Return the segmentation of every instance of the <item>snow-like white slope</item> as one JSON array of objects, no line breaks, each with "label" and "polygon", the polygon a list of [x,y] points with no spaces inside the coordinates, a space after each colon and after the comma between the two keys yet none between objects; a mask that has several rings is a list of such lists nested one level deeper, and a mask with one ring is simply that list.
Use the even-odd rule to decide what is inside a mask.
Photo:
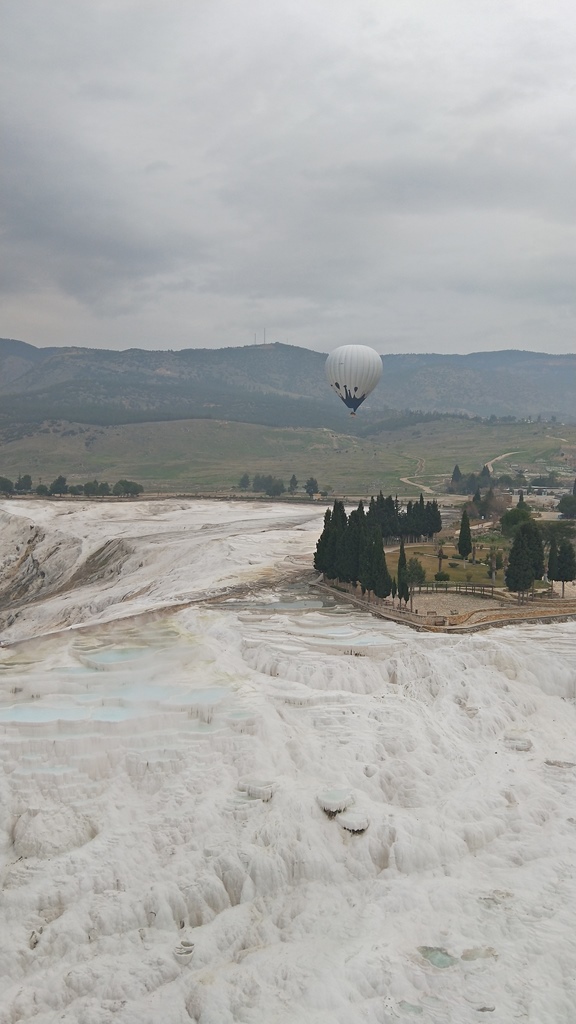
[{"label": "snow-like white slope", "polygon": [[27,584],[26,597],[37,601],[23,613],[17,604],[11,616],[0,617],[0,640],[12,640],[69,626],[104,621],[209,597],[232,587],[261,580],[267,571],[273,578],[294,570],[294,559],[311,553],[322,527],[324,506],[280,505],[271,503],[178,501],[160,501],[115,503],[11,501],[0,502],[0,581],[14,573]]},{"label": "snow-like white slope", "polygon": [[[218,605],[203,605],[41,637],[40,632],[60,627],[63,610],[84,620],[125,616],[127,609],[170,604],[170,579],[188,596],[231,585],[312,549],[319,523],[302,523],[302,509],[264,508],[256,535],[239,528],[245,508],[197,503],[187,542],[166,541],[166,574],[145,526],[118,515],[95,527],[92,508],[76,515],[70,561],[79,566],[78,544],[92,545],[91,528],[109,540],[128,535],[139,564],[85,588],[22,607],[11,636],[37,637],[0,650],[2,900],[0,908],[0,1024],[33,1021],[37,1024],[232,1024],[391,1024],[396,1021],[573,1024],[576,998],[574,910],[576,901],[576,624],[511,628],[457,638],[421,635],[342,606],[324,606],[287,587]],[[186,579],[205,517],[213,560],[206,581]],[[45,551],[63,523],[45,506]],[[168,535],[188,510],[158,516]],[[131,571],[139,575],[140,596],[124,600]],[[83,598],[95,603],[104,594],[107,603],[92,613]]]}]

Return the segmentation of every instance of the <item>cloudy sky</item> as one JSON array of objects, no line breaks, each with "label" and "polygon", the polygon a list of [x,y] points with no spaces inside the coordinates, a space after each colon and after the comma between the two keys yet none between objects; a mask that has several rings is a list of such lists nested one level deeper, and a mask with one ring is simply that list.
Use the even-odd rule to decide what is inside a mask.
[{"label": "cloudy sky", "polygon": [[42,346],[58,344],[113,348],[222,347],[274,340],[326,351],[340,344],[359,341],[386,352],[464,352],[510,348],[569,353],[576,350],[576,5],[570,0],[343,0],[3,0],[0,10],[2,264],[0,334]]}]

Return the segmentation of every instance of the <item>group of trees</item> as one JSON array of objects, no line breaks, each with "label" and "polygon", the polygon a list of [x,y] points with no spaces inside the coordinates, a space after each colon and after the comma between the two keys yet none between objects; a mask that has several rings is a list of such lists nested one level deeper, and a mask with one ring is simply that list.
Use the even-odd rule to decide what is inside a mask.
[{"label": "group of trees", "polygon": [[392,579],[387,567],[380,530],[377,523],[366,515],[362,501],[347,517],[342,500],[336,500],[332,510],[326,509],[323,532],[318,540],[313,565],[327,577],[355,585],[359,583],[363,593],[369,591],[379,597],[387,597],[392,591]]},{"label": "group of trees", "polygon": [[457,463],[454,468],[450,482],[447,488],[448,493],[465,494],[471,494],[475,492],[478,487],[486,487],[490,485],[491,475],[488,465],[484,465],[479,474],[473,473],[463,474]]},{"label": "group of trees", "polygon": [[[569,495],[564,495],[560,500],[557,507],[558,511],[566,518],[571,519],[576,519],[576,493]],[[576,483],[575,488],[576,490]]]},{"label": "group of trees", "polygon": [[474,519],[493,518],[500,515],[504,510],[506,500],[503,495],[502,491],[528,485],[526,479],[520,471],[515,477],[504,475],[494,478],[485,464],[479,474],[471,473],[463,475],[457,463],[454,468],[451,480],[447,487],[449,493],[472,495],[471,499],[466,506],[469,516]]},{"label": "group of trees", "polygon": [[519,525],[516,531],[505,572],[505,581],[509,590],[517,593],[519,603],[523,603],[528,591],[534,588],[535,581],[542,578],[545,574],[550,582],[562,582],[562,596],[564,597],[565,583],[576,579],[576,552],[570,539],[564,538],[558,543],[555,532],[551,534],[546,567],[545,549],[542,532],[534,520],[529,519]]},{"label": "group of trees", "polygon": [[[451,493],[464,494],[474,494],[468,510],[471,515],[486,516],[499,512],[502,499],[494,490],[511,489],[525,487],[529,494],[534,488],[553,487],[561,483],[558,474],[553,471],[546,475],[532,479],[529,483],[523,473],[519,472],[514,478],[508,475],[504,475],[497,478],[491,476],[488,466],[486,464],[479,474],[472,473],[464,476],[456,463],[447,491]],[[558,503],[558,510],[565,518],[576,518],[576,479],[571,494],[564,495]],[[521,502],[523,496],[521,490]]]},{"label": "group of trees", "polygon": [[86,496],[105,496],[109,495],[120,496],[136,496],[142,493],[144,489],[142,485],[136,482],[125,479],[117,480],[112,486],[107,482],[94,480],[88,482],[83,485],[73,485],[68,488],[68,493],[73,494],[83,494]]},{"label": "group of trees", "polygon": [[431,538],[442,529],[442,521],[438,504],[435,500],[424,503],[423,494],[416,503],[409,500],[404,511],[398,500],[390,495],[385,498],[381,490],[376,498],[371,497],[367,514],[372,522],[377,524],[385,544],[390,544],[400,540],[409,541],[417,541],[423,537]]},{"label": "group of trees", "polygon": [[514,477],[508,474],[504,474],[498,477],[492,475],[488,466],[484,465],[480,473],[473,473],[463,474],[457,464],[455,464],[451,479],[446,489],[448,493],[468,495],[473,494],[472,503],[477,507],[468,509],[470,513],[479,517],[486,516],[499,511],[499,505],[502,499],[497,492],[528,486],[528,481],[521,470]]},{"label": "group of trees", "polygon": [[[501,516],[500,525],[503,535],[513,539],[504,578],[508,589],[518,593],[518,602],[523,603],[527,591],[534,588],[534,582],[545,575],[552,584],[556,581],[562,582],[562,597],[565,591],[565,583],[576,579],[576,555],[573,544],[574,528],[571,524],[545,521],[537,522],[532,518],[530,506],[525,501],[521,491],[518,504]],[[559,510],[563,502],[574,500],[569,496],[565,496],[558,505]]]},{"label": "group of trees", "polygon": [[509,590],[518,593],[518,602],[523,603],[527,591],[534,587],[535,580],[544,577],[545,565],[544,547],[541,534],[534,520],[529,518],[518,525],[509,555],[508,562],[505,572],[505,582]]},{"label": "group of trees", "polygon": [[479,485],[476,489],[471,500],[467,506],[470,516],[476,519],[492,518],[498,515],[506,506],[506,500],[500,492],[494,490],[494,488],[491,484],[486,490],[482,491]]},{"label": "group of trees", "polygon": [[[244,473],[239,480],[239,486],[241,490],[246,490],[250,489],[254,492],[259,493],[264,493],[272,497],[281,495],[287,491],[291,495],[295,494],[299,485],[299,481],[293,473],[286,489],[283,480],[272,475],[260,474],[255,474],[251,482],[249,473]],[[304,491],[312,498],[314,494],[319,493],[319,488],[317,479],[313,477],[309,477],[303,487]]]},{"label": "group of trees", "polygon": [[393,600],[398,596],[399,602],[410,603],[412,608],[414,588],[425,583],[426,575],[422,565],[416,557],[406,559],[404,540],[400,539],[400,549],[396,576],[391,575],[387,566],[381,526],[376,515],[377,499],[372,499],[366,512],[362,501],[347,517],[342,501],[336,500],[332,510],[327,509],[324,519],[324,527],[317,544],[313,565],[329,579],[361,586],[363,594],[367,592],[379,598],[385,598],[391,595]]},{"label": "group of trees", "polygon": [[552,488],[557,487],[560,483],[560,477],[555,471],[550,471],[549,473],[536,477],[530,479],[530,488]]},{"label": "group of trees", "polygon": [[0,476],[0,492],[10,495],[16,493],[35,493],[40,496],[83,495],[88,497],[97,496],[135,496],[142,493],[144,489],[142,485],[133,481],[122,479],[111,485],[107,482],[94,480],[84,484],[68,485],[65,477],[60,475],[49,485],[41,483],[33,490],[32,479],[29,473],[19,477],[16,483],[5,477]]},{"label": "group of trees", "polygon": [[564,597],[565,587],[565,583],[576,579],[576,555],[573,544],[567,539],[561,540],[558,546],[555,536],[553,534],[548,555],[547,577],[553,584],[556,580],[562,583],[562,597]]},{"label": "group of trees", "polygon": [[[512,540],[512,544],[505,569],[505,582],[509,590],[518,594],[519,603],[523,603],[527,592],[534,589],[534,582],[546,576],[551,583],[557,581],[562,582],[562,596],[564,596],[564,583],[576,579],[576,555],[572,541],[573,529],[567,524],[543,522],[538,523],[532,518],[530,506],[525,502],[521,493],[518,505],[503,514],[500,521],[501,533]],[[465,509],[462,516],[457,547],[462,558],[467,559],[473,548],[469,517]],[[489,558],[493,577],[496,566],[495,553],[491,552]]]},{"label": "group of trees", "polygon": [[0,493],[8,494],[17,493],[29,493],[32,489],[32,477],[28,474],[18,476],[16,483],[5,477],[0,475]]},{"label": "group of trees", "polygon": [[531,506],[524,501],[522,492],[520,492],[520,497],[516,506],[506,511],[500,518],[500,527],[502,534],[506,537],[510,538],[514,537],[519,527],[527,522],[532,521]]}]

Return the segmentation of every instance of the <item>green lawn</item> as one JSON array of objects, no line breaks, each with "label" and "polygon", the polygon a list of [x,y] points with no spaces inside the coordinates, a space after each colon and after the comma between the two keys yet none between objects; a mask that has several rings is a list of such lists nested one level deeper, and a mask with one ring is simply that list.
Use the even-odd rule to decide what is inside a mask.
[{"label": "green lawn", "polygon": [[[491,585],[491,579],[488,575],[488,566],[479,562],[487,553],[490,547],[478,545],[476,555],[477,560],[474,566],[471,561],[464,561],[459,557],[456,547],[449,543],[444,543],[443,548],[445,556],[442,564],[442,571],[448,573],[450,578],[448,582],[453,583],[469,583]],[[417,557],[422,564],[426,572],[426,582],[433,582],[435,575],[438,571],[438,556],[433,544],[406,545],[406,558]],[[394,574],[397,559],[395,554],[391,554],[388,558],[390,571]],[[496,573],[496,586],[503,587],[504,583],[502,569]]]}]

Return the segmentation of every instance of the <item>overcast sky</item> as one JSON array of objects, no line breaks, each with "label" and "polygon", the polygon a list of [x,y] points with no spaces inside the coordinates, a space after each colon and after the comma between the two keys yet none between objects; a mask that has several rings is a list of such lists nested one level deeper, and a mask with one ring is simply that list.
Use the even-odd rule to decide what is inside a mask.
[{"label": "overcast sky", "polygon": [[349,341],[373,345],[379,352],[461,352],[514,348],[566,353],[576,351],[576,5],[570,0],[354,0],[3,0],[0,9],[0,93],[3,115],[0,201],[2,206],[0,335],[44,346],[57,344],[112,348],[228,347],[267,339],[325,351]]}]

